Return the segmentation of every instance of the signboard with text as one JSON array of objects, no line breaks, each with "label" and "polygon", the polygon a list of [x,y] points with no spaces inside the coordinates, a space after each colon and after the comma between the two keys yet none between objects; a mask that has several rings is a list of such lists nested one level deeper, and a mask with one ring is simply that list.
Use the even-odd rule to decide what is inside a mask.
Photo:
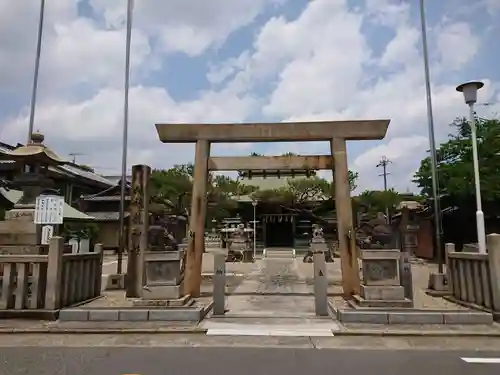
[{"label": "signboard with text", "polygon": [[43,195],[36,198],[34,221],[35,224],[44,224],[57,225],[63,223],[64,199],[62,196],[50,195]]}]

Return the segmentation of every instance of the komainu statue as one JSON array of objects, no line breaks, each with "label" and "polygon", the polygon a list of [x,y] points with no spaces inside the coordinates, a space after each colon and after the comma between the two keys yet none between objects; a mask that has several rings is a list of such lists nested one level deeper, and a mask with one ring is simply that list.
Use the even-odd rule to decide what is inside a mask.
[{"label": "komainu statue", "polygon": [[359,248],[370,249],[385,248],[393,246],[397,242],[398,230],[386,222],[385,216],[379,212],[377,218],[361,223],[356,230],[356,243]]}]

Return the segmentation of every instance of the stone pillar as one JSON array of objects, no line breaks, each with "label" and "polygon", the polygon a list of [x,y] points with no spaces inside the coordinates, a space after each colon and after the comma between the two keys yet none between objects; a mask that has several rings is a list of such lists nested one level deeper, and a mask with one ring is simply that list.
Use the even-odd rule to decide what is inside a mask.
[{"label": "stone pillar", "polygon": [[314,279],[315,312],[317,316],[328,316],[328,281],[326,271],[326,267],[325,252],[320,250],[318,251],[314,251],[313,255]]},{"label": "stone pillar", "polygon": [[63,260],[64,238],[55,236],[51,238],[49,247],[48,258],[46,288],[45,299],[45,308],[49,310],[54,310],[60,308],[61,296],[61,288],[62,274]]},{"label": "stone pillar", "polygon": [[[404,288],[405,292],[405,297],[413,301],[413,282],[411,264],[411,258],[418,247],[418,238],[417,236],[419,228],[418,224],[410,219],[411,212],[408,207],[402,207],[400,229],[402,236],[402,248],[400,262],[400,272],[401,284]],[[442,287],[438,289],[442,291]]]},{"label": "stone pillar", "polygon": [[141,296],[141,291],[144,284],[144,254],[147,250],[148,242],[149,214],[149,186],[151,171],[151,167],[144,165],[134,165],[132,168],[132,185],[131,198],[129,206],[129,211],[130,215],[128,257],[127,267],[126,296],[129,298],[137,298]]},{"label": "stone pillar", "polygon": [[453,293],[453,282],[451,273],[450,264],[449,254],[453,252],[455,252],[455,245],[452,243],[446,243],[445,246],[445,256],[446,272],[447,290],[449,293]]},{"label": "stone pillar", "polygon": [[500,234],[491,234],[487,236],[487,240],[488,258],[490,273],[490,280],[492,291],[492,303],[494,315],[499,318],[500,314]]},{"label": "stone pillar", "polygon": [[214,255],[214,264],[213,287],[213,298],[214,302],[213,309],[213,315],[225,315],[225,296],[226,276],[225,265],[226,257],[225,252],[217,251]]},{"label": "stone pillar", "polygon": [[342,282],[344,296],[349,297],[359,293],[360,286],[359,273],[359,268],[353,219],[352,206],[350,194],[349,175],[347,159],[346,142],[344,138],[334,138],[331,142],[331,150],[335,167],[333,172],[335,185],[335,204],[337,220],[339,243],[339,248],[341,256]]},{"label": "stone pillar", "polygon": [[206,214],[207,194],[208,161],[210,150],[210,143],[206,140],[198,140],[196,143],[194,172],[194,176],[190,219],[190,227],[186,259],[185,292],[193,297],[197,297],[200,293],[201,281],[202,261],[204,249],[204,234]]}]

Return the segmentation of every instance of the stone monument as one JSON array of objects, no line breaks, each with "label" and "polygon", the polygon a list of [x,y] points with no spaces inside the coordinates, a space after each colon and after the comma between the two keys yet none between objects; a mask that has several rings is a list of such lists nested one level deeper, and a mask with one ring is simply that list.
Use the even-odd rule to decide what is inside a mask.
[{"label": "stone monument", "polygon": [[184,279],[185,250],[175,250],[166,245],[165,236],[166,232],[157,213],[153,205],[150,206],[149,183],[151,170],[149,166],[141,165],[134,165],[132,171],[132,198],[130,207],[131,219],[130,252],[134,256],[136,264],[130,271],[135,271],[134,280],[139,299],[134,301],[134,306],[147,307],[157,307],[180,306],[186,305],[191,300],[189,295],[185,296],[183,283]]},{"label": "stone monument", "polygon": [[396,249],[361,249],[362,271],[362,279],[360,291],[360,296],[354,296],[360,307],[412,307],[412,300],[406,298],[404,288],[401,284],[400,265],[401,252]]}]

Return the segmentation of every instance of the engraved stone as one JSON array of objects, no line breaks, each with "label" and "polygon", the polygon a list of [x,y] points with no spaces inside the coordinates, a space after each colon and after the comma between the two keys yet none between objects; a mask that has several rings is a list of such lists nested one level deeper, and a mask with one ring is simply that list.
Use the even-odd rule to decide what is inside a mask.
[{"label": "engraved stone", "polygon": [[386,260],[369,260],[363,262],[363,267],[364,283],[367,285],[374,285],[378,284],[385,285],[397,285],[394,283],[398,283],[398,263],[390,258]]}]

